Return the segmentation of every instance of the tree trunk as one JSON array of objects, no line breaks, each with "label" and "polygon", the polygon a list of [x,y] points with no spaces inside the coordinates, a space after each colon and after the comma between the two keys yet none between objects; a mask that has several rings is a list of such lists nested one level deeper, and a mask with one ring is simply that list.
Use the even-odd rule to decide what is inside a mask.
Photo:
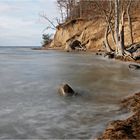
[{"label": "tree trunk", "polygon": [[67,3],[66,14],[66,18],[69,18],[69,7]]},{"label": "tree trunk", "polygon": [[118,54],[118,50],[119,42],[118,44],[119,40],[119,4],[118,0],[115,0],[115,32],[116,46],[116,54]]},{"label": "tree trunk", "polygon": [[124,54],[124,16],[125,12],[123,10],[121,17],[121,22],[120,35],[120,52],[121,50],[120,54],[121,52],[123,56]]},{"label": "tree trunk", "polygon": [[114,35],[114,32],[112,28],[112,22],[111,24],[112,16],[112,1],[110,1],[110,8],[109,15],[107,15],[106,11],[104,9],[103,5],[99,4],[96,0],[95,3],[101,11],[102,13],[103,14],[104,14],[106,22],[108,25],[110,29],[113,42],[114,42],[115,45],[116,43]]},{"label": "tree trunk", "polygon": [[80,14],[80,18],[82,18],[82,1],[79,2],[80,6],[79,4],[80,8],[79,6]]},{"label": "tree trunk", "polygon": [[107,52],[111,52],[111,51],[108,41],[108,35],[109,27],[108,24],[105,32],[105,38],[104,45]]},{"label": "tree trunk", "polygon": [[[116,44],[114,34],[114,32],[112,28],[112,22],[111,24],[112,16],[112,9],[113,9],[112,5],[112,1],[110,1],[110,7],[109,18],[107,19],[109,26],[111,33],[113,42],[115,43],[113,44]],[[107,18],[107,14],[106,17]]]},{"label": "tree trunk", "polygon": [[132,30],[132,23],[130,15],[130,8],[132,0],[130,0],[128,5],[127,8],[127,15],[129,27],[130,33],[131,44],[135,43],[134,42]]},{"label": "tree trunk", "polygon": [[107,52],[113,52],[113,51],[110,46],[109,43],[108,39],[109,31],[110,28],[109,25],[107,25],[105,33],[105,41],[103,43],[105,48]]},{"label": "tree trunk", "polygon": [[121,51],[124,55],[124,25],[122,25],[120,33],[120,41]]},{"label": "tree trunk", "polygon": [[125,35],[123,35],[124,31],[123,26],[121,26],[121,30],[119,33],[119,29],[120,17],[119,19],[120,15],[119,6],[119,3],[120,5],[119,0],[115,0],[115,28],[116,42],[116,56],[123,56],[124,46],[122,46],[122,40],[123,38],[121,37]]},{"label": "tree trunk", "polygon": [[62,8],[60,7],[61,20],[62,24],[64,21],[64,17]]}]

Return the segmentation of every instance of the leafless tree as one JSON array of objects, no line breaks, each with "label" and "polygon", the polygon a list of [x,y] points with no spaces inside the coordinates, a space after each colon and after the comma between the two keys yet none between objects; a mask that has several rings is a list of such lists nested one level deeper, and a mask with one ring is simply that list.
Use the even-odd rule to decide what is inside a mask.
[{"label": "leafless tree", "polygon": [[[110,2],[110,10],[106,10],[103,5],[102,1],[96,1],[96,4],[98,8],[100,8],[102,14],[104,15],[107,26],[106,27],[105,35],[105,39],[103,43],[108,53],[109,52],[113,52],[110,45],[109,46],[108,36],[111,32],[112,39],[116,47],[115,48],[115,52],[114,52],[116,57],[121,56],[128,55],[132,55],[127,51],[125,50],[124,33],[125,24],[124,23],[124,18],[127,13],[127,15],[130,31],[131,43],[133,43],[132,25],[130,13],[131,2],[133,1],[129,0],[128,1],[122,0],[112,0],[110,1],[106,1],[106,5],[107,3],[109,4]],[[113,4],[114,6],[111,5]],[[114,30],[113,28],[114,26]]]},{"label": "leafless tree", "polygon": [[132,2],[132,0],[129,0],[129,2],[127,8],[127,15],[128,21],[130,32],[131,44],[135,43],[134,42],[132,28],[132,21],[130,15],[130,10]]},{"label": "leafless tree", "polygon": [[73,10],[76,4],[76,0],[57,0],[57,3],[58,7],[60,10],[61,18],[63,22],[65,20],[63,19],[72,18],[73,18]]}]

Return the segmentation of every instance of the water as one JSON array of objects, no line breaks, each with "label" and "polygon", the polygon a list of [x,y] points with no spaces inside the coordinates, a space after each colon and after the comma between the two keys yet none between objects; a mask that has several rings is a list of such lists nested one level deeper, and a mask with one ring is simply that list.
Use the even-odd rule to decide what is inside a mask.
[{"label": "water", "polygon": [[[118,103],[122,97],[123,97],[139,90],[140,76],[140,71],[132,71],[128,69],[128,63],[124,63],[112,60],[108,60],[102,57],[96,56],[92,53],[71,53],[51,51],[34,51],[29,48],[21,47],[1,47],[0,50],[0,139],[54,139],[58,138],[61,139],[82,139],[97,138],[104,129],[107,123],[112,120],[124,117],[118,110],[119,108]],[[64,82],[69,83],[76,91],[80,93],[80,96],[76,97],[60,97],[57,93],[58,86]]]}]

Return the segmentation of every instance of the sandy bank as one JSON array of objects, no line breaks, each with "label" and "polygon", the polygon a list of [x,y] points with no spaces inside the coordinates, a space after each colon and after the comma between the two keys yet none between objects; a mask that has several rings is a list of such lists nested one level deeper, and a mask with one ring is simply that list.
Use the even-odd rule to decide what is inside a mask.
[{"label": "sandy bank", "polygon": [[119,139],[140,139],[140,93],[136,93],[136,94],[130,96],[126,98],[121,101],[121,107],[127,111],[129,111],[133,112],[133,115],[129,117],[124,120],[118,120],[110,122],[106,129],[103,133],[99,140],[104,139],[118,140]]}]

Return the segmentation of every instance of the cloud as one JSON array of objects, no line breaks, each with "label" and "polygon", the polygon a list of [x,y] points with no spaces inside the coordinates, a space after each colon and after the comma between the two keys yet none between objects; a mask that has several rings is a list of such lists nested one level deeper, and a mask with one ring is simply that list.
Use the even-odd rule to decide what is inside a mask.
[{"label": "cloud", "polygon": [[10,5],[7,3],[5,3],[1,2],[0,7],[0,13],[4,13],[7,12],[5,13],[10,12],[14,10],[18,10],[19,8],[18,7],[14,5]]},{"label": "cloud", "polygon": [[21,18],[7,17],[9,18],[5,17],[0,17],[0,22],[1,20],[0,24],[0,28],[4,28],[10,30],[8,29],[22,28],[29,27],[33,25],[34,23],[34,21],[32,20],[24,20]]},{"label": "cloud", "polygon": [[[40,45],[41,39],[41,35],[43,30],[47,25],[48,24],[46,21],[42,22],[39,22],[39,13],[43,12],[47,13],[47,17],[48,15],[50,19],[52,19],[58,15],[57,12],[55,2],[55,0],[0,0],[0,33],[1,31],[0,38],[0,45],[15,45],[13,44],[20,45]],[[51,29],[50,32],[53,32]]]}]

